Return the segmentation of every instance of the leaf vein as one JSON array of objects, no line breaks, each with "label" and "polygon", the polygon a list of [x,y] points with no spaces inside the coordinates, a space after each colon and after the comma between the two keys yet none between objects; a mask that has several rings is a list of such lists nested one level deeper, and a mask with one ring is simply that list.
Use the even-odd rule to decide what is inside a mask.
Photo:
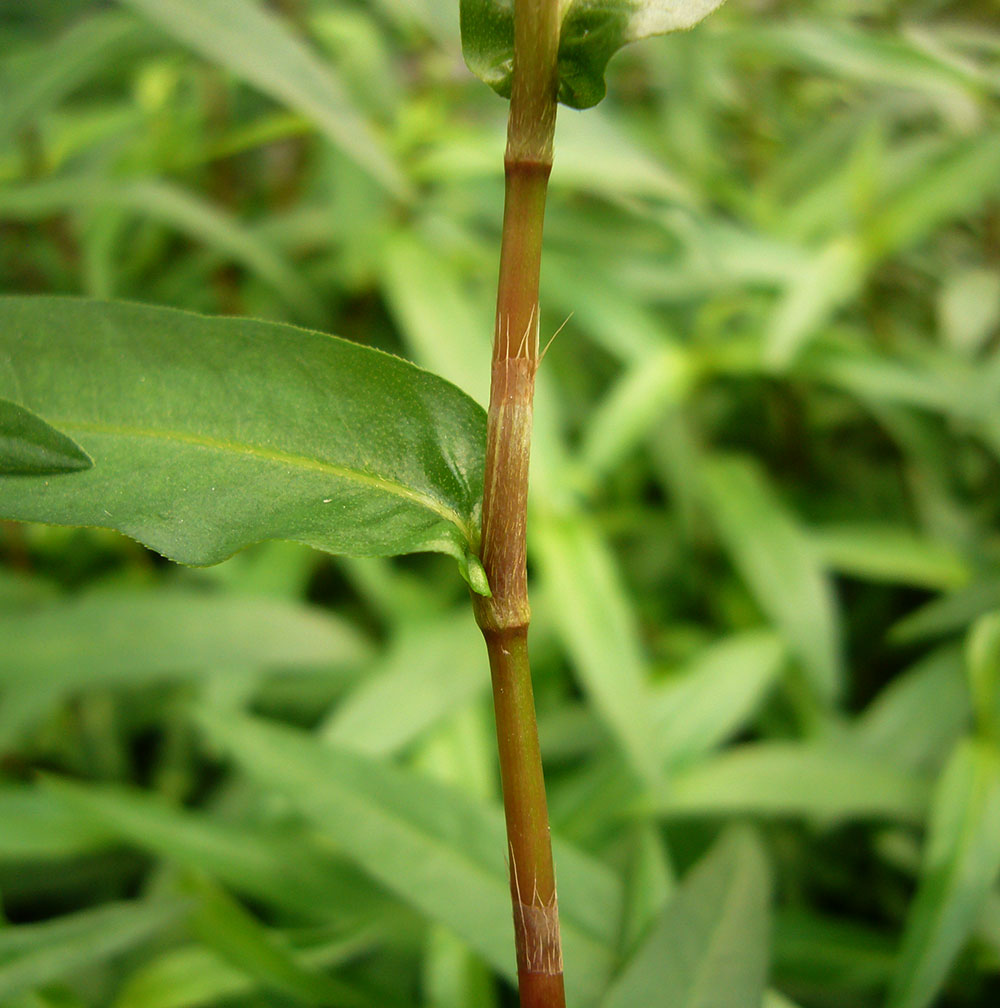
[{"label": "leaf vein", "polygon": [[51,421],[61,430],[104,435],[155,439],[176,442],[222,452],[251,456],[264,460],[322,473],[362,484],[410,501],[432,512],[458,528],[467,543],[473,543],[472,529],[457,511],[431,495],[384,476],[310,457],[231,440],[173,430],[145,428],[68,419]]}]

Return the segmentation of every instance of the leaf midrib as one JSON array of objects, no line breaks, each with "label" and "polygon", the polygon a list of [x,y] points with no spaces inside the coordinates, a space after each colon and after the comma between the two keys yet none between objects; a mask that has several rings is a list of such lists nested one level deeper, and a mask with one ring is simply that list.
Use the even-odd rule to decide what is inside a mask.
[{"label": "leaf midrib", "polygon": [[373,473],[304,456],[251,444],[174,430],[145,428],[70,419],[55,419],[48,421],[61,430],[112,436],[155,439],[241,455],[321,473],[356,482],[415,503],[457,527],[468,545],[473,541],[470,527],[457,512],[432,496],[389,478]]},{"label": "leaf midrib", "polygon": [[730,923],[730,916],[739,911],[746,894],[748,880],[746,876],[748,867],[744,864],[736,864],[722,904],[722,911],[716,919],[709,932],[706,954],[697,965],[687,992],[688,996],[684,1003],[694,1008],[706,1002],[703,995],[715,971],[715,965],[719,958],[719,951]]}]

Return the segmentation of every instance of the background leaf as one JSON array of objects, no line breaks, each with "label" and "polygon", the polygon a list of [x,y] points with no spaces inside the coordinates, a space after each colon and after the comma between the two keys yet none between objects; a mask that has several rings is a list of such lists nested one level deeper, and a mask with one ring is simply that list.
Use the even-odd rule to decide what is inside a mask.
[{"label": "background leaf", "polygon": [[705,501],[722,539],[760,605],[782,631],[789,646],[801,661],[817,695],[828,703],[841,691],[843,674],[838,635],[838,615],[832,591],[813,546],[767,484],[758,469],[745,459],[716,459],[704,471]]},{"label": "background leaf", "polygon": [[166,681],[201,681],[207,687],[210,679],[257,679],[253,670],[279,670],[286,673],[313,669],[338,669],[341,679],[366,661],[371,652],[369,643],[349,625],[317,610],[275,600],[214,597],[204,592],[174,590],[135,596],[133,592],[108,591],[14,615],[0,615],[0,633],[5,641],[3,693],[0,703],[0,740],[9,742],[13,734],[30,726],[62,699],[115,684],[131,687]]},{"label": "background leaf", "polygon": [[[257,780],[294,801],[297,812],[310,818],[351,860],[425,914],[449,926],[505,975],[514,976],[514,963],[509,948],[512,936],[502,816],[434,783],[316,743],[308,737],[256,721],[207,715],[202,719],[210,735]],[[557,843],[554,848],[560,864],[560,912],[568,981],[572,997],[585,1004],[592,1003],[606,982],[612,962],[608,947],[616,923],[620,893],[612,878],[584,857]]]},{"label": "background leaf", "polygon": [[58,920],[0,930],[0,996],[6,1001],[39,985],[121,953],[149,939],[179,919],[183,911],[183,904],[167,901],[156,903],[140,903],[111,905],[70,915]]},{"label": "background leaf", "polygon": [[918,776],[884,764],[881,760],[864,756],[851,749],[774,742],[740,746],[674,775],[662,789],[656,807],[669,816],[749,813],[763,815],[815,817],[821,819],[856,818],[898,819],[919,822],[928,801],[927,783]]},{"label": "background leaf", "polygon": [[602,1008],[659,1004],[666,997],[675,1008],[757,1008],[762,1002],[767,971],[769,936],[769,881],[767,864],[758,843],[749,832],[733,832],[724,837],[687,877],[665,907],[661,917],[601,1002]]},{"label": "background leaf", "polygon": [[333,68],[323,61],[275,15],[256,0],[121,0],[154,21],[189,46],[228,68],[265,92],[303,112],[334,141],[397,195],[406,191],[402,176],[387,151],[352,105]]},{"label": "background leaf", "polygon": [[559,100],[573,108],[587,108],[598,103],[605,95],[604,71],[610,58],[624,45],[652,36],[691,28],[719,6],[724,0],[616,0],[612,3],[595,0],[571,0],[564,15],[559,52]]},{"label": "background leaf", "polygon": [[894,979],[887,1003],[890,1008],[922,1008],[933,1003],[958,952],[964,944],[1000,871],[1000,757],[991,744],[966,741],[958,747],[941,779],[932,809],[920,887],[909,915]]}]

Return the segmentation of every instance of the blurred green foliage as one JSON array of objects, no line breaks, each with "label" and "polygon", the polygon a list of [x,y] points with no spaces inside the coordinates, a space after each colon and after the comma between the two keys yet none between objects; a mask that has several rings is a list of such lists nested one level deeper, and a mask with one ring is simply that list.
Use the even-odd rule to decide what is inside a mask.
[{"label": "blurred green foliage", "polygon": [[[543,270],[543,339],[573,313],[539,372],[531,525],[533,645],[573,1005],[624,1004],[665,976],[681,991],[684,972],[647,942],[672,940],[671,908],[718,906],[728,933],[763,930],[758,895],[727,903],[703,868],[673,889],[732,818],[755,823],[770,865],[776,906],[767,1008],[985,1008],[1000,1001],[1000,786],[997,623],[1000,595],[1000,17],[990,0],[732,0],[698,29],[630,47],[611,62],[608,99],[587,113],[560,109]],[[314,1005],[492,1008],[509,1003],[513,961],[485,659],[463,586],[445,557],[342,561],[284,543],[254,546],[214,569],[178,568],[113,533],[7,524],[0,534],[0,1005],[22,1008]],[[276,0],[267,7],[219,0],[0,0],[0,287],[6,293],[78,293],[299,323],[393,351],[438,372],[484,402],[498,250],[506,105],[463,67],[456,2]],[[745,836],[712,856],[735,880],[760,878],[760,852]]]}]

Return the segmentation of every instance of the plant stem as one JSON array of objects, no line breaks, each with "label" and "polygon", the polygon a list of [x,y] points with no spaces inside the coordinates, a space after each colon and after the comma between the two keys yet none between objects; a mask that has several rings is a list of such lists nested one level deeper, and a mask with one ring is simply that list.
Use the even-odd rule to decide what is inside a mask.
[{"label": "plant stem", "polygon": [[533,396],[538,357],[538,296],[544,211],[555,123],[559,26],[558,0],[515,0],[515,55],[505,168],[506,187],[488,425],[481,556],[493,597],[476,599],[476,617],[485,637],[491,666],[501,777],[507,829],[520,1000],[522,1008],[565,1008],[554,868],[527,645],[530,618],[526,574],[526,514]]}]

